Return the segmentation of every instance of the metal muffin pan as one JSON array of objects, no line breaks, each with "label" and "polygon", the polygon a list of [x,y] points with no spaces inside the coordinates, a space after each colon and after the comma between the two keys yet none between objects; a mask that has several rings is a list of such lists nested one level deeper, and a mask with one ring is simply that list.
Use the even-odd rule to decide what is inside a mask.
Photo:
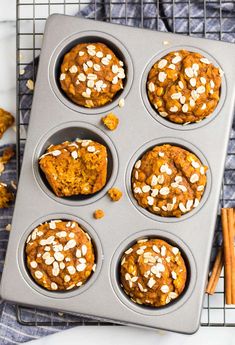
[{"label": "metal muffin pan", "polygon": [[[220,42],[146,30],[87,20],[69,16],[53,15],[47,21],[30,122],[21,173],[1,288],[1,296],[6,300],[31,306],[73,313],[93,318],[129,325],[174,331],[191,334],[198,329],[208,271],[209,262],[228,142],[232,121],[235,96],[235,67],[232,62],[235,52],[234,45]],[[198,124],[183,126],[171,123],[154,113],[146,97],[146,77],[152,63],[165,54],[183,48],[201,52],[222,68],[224,74],[220,102],[212,115]],[[131,171],[135,162],[146,150],[163,143],[171,143],[183,147],[196,154],[204,164],[208,165],[207,184],[202,200],[197,208],[178,219],[160,217],[140,208],[131,194]],[[96,250],[98,268],[84,286],[72,291],[64,292],[50,292],[40,287],[31,279],[26,268],[24,257],[25,240],[29,232],[42,221],[56,218],[77,220],[81,225],[90,234]],[[119,286],[119,262],[123,251],[138,239],[148,236],[162,238],[179,247],[186,261],[188,269],[188,277],[185,290],[178,299],[166,306],[154,309],[135,304],[125,294]],[[99,108],[91,109],[82,108],[73,103],[63,94],[58,85],[59,64],[64,53],[77,43],[103,41],[122,59],[127,67],[127,77],[123,91],[119,93],[112,103]],[[88,137],[107,145],[109,158],[108,181],[105,187],[93,196],[66,198],[59,198],[54,195],[38,168],[38,158],[49,144],[55,144],[66,139],[71,140],[79,136],[83,138]],[[105,129],[101,124],[100,119],[111,110],[120,118],[119,128],[112,132]],[[116,186],[123,191],[123,198],[118,202],[111,202],[106,193],[111,186]],[[105,217],[96,221],[92,215],[97,208],[105,210]],[[125,105],[122,109],[118,107],[119,98],[125,98]]]}]

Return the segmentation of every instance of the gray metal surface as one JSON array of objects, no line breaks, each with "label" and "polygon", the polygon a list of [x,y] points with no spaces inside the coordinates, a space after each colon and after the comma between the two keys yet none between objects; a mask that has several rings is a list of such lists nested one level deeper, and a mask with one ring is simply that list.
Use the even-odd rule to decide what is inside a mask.
[{"label": "gray metal surface", "polygon": [[[1,288],[2,297],[13,302],[76,313],[105,320],[140,326],[165,329],[187,333],[192,333],[198,329],[212,243],[227,146],[233,116],[235,67],[232,63],[235,47],[231,44],[125,27],[70,17],[56,15],[51,17],[47,23],[25,152],[12,227]],[[170,50],[176,50],[182,47],[200,51],[218,64],[225,73],[220,103],[212,116],[199,124],[184,126],[170,124],[151,112],[144,94],[147,73],[150,68],[150,62],[156,60]],[[196,153],[205,165],[209,166],[207,187],[199,207],[179,219],[162,218],[140,210],[131,194],[130,171],[136,159],[147,149],[158,143],[170,143],[181,145]],[[83,288],[61,294],[47,291],[37,286],[28,275],[23,258],[24,242],[28,234],[38,223],[52,218],[77,219],[92,236],[96,245],[98,269],[90,280]],[[121,291],[117,280],[118,260],[122,251],[134,240],[146,236],[159,236],[178,245],[188,260],[189,276],[187,288],[182,297],[166,307],[154,310],[133,304]],[[124,195],[119,203],[111,203],[107,196],[102,194],[86,199],[69,200],[54,197],[44,185],[37,163],[39,157],[49,142],[65,138],[72,141],[75,132],[77,137],[101,138],[106,144],[112,157],[108,187],[114,184],[122,190]],[[59,91],[55,81],[57,62],[67,45],[76,44],[82,37],[105,42],[123,54],[123,58],[128,67],[126,87],[120,96],[125,98],[125,108],[118,108],[117,101],[98,109],[84,109],[69,102]],[[111,110],[120,118],[120,125],[116,131],[108,132],[100,126],[100,117]],[[97,207],[105,210],[106,216],[98,222],[92,218],[92,213]]]}]

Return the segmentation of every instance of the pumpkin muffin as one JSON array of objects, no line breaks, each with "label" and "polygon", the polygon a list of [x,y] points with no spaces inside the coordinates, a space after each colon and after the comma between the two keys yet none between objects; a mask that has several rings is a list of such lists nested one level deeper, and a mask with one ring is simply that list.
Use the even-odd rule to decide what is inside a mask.
[{"label": "pumpkin muffin", "polygon": [[125,77],[124,63],[118,59],[112,50],[102,43],[81,43],[72,48],[64,57],[61,67],[60,81],[61,87],[67,96],[75,103],[84,107],[93,108],[102,106],[112,101],[117,92],[123,89],[123,80]]},{"label": "pumpkin muffin", "polygon": [[184,290],[187,277],[187,272],[184,260],[178,248],[172,246],[165,241],[153,238],[155,239],[146,239],[140,240],[124,252],[121,260],[120,271],[120,279],[121,285],[125,292],[131,299],[135,303],[152,307],[160,307],[165,305],[178,298]]},{"label": "pumpkin muffin", "polygon": [[55,194],[60,197],[70,196],[84,194],[82,195],[92,194],[102,189],[106,183],[107,173],[107,152],[106,147],[99,143],[89,140],[83,140],[77,139],[73,142],[67,141],[61,144],[56,145],[52,145],[47,149],[46,153],[41,156],[39,160],[39,165]]},{"label": "pumpkin muffin", "polygon": [[167,217],[179,217],[198,206],[204,192],[207,179],[206,175],[207,167],[203,165],[199,159],[192,153],[180,147],[167,144],[160,146],[156,146],[145,153],[135,164],[132,174],[132,186],[133,194],[139,205],[144,208],[157,215]]},{"label": "pumpkin muffin", "polygon": [[180,124],[185,124],[198,122],[207,117],[215,110],[220,98],[220,94],[222,71],[206,58],[199,53],[180,50],[181,51],[171,52],[156,62],[150,70],[147,83],[148,95],[150,102],[160,115],[170,121]]},{"label": "pumpkin muffin", "polygon": [[52,221],[41,224],[33,230],[27,239],[25,250],[27,266],[31,275],[35,282],[44,288],[51,291],[66,291],[81,286],[88,280],[95,268],[95,258],[93,246],[89,235],[81,228],[77,222],[73,221],[52,220]]}]

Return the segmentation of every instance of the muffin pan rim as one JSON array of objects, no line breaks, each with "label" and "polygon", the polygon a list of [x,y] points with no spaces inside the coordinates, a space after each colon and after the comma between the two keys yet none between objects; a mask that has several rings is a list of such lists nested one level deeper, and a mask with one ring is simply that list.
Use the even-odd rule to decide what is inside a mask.
[{"label": "muffin pan rim", "polygon": [[[235,67],[229,63],[229,57],[235,53],[234,45],[178,35],[134,28],[60,15],[53,15],[47,23],[36,86],[30,124],[21,174],[6,261],[2,279],[1,293],[3,298],[13,302],[59,310],[107,319],[126,324],[144,327],[165,329],[183,333],[194,333],[199,326],[201,309],[204,293],[204,286],[207,278],[209,258],[217,212],[217,208],[230,126],[232,121],[232,108],[235,98],[235,85],[233,81],[235,74]],[[96,125],[100,117],[88,116],[65,107],[52,92],[48,77],[48,63],[55,48],[66,37],[87,27],[109,32],[122,41],[128,43],[128,48],[135,64],[135,82],[126,100],[124,109],[115,108],[115,113],[121,120],[118,130],[113,133],[107,132],[116,146],[120,162],[118,175],[115,183],[124,193],[124,197],[117,203],[112,203],[107,197],[99,199],[99,204],[92,204],[77,208],[58,203],[44,194],[38,186],[32,173],[32,156],[38,141],[44,134],[48,127],[53,127],[64,119],[87,121]],[[210,127],[202,127],[195,131],[183,131],[186,140],[199,147],[202,152],[207,151],[206,157],[211,166],[213,177],[210,196],[204,206],[194,217],[192,223],[190,218],[182,222],[171,223],[170,228],[167,223],[161,222],[145,217],[132,206],[126,192],[125,176],[126,168],[131,156],[141,144],[159,136],[166,137],[171,136],[182,137],[182,131],[174,131],[155,120],[147,111],[142,100],[140,90],[141,72],[151,56],[155,56],[156,51],[162,51],[166,39],[171,47],[178,43],[192,43],[196,46],[210,48],[213,56],[217,57],[226,74],[228,88],[226,101],[219,116],[210,122]],[[118,244],[131,233],[130,229],[136,231],[157,226],[159,229],[166,230],[184,240],[194,255],[198,274],[196,284],[190,299],[179,308],[170,313],[154,317],[136,313],[119,301],[111,286],[109,275],[110,259]],[[44,215],[55,211],[63,213],[77,214],[95,228],[102,241],[105,257],[99,278],[84,294],[72,299],[53,299],[37,293],[24,281],[16,259],[16,250],[22,229],[38,218],[38,212]],[[97,205],[107,211],[105,217],[99,221],[92,219],[92,212]],[[29,197],[29,190],[33,197],[41,204],[41,209],[36,209]],[[127,139],[135,134],[135,141]],[[18,282],[18,290],[14,286],[16,278]],[[141,54],[136,54],[141,46]],[[154,41],[154,46],[148,43]]]},{"label": "muffin pan rim", "polygon": [[148,75],[150,71],[154,64],[166,55],[172,52],[182,50],[187,50],[190,52],[198,52],[207,58],[217,67],[222,69],[220,65],[216,59],[209,53],[205,50],[201,48],[196,48],[195,46],[187,45],[174,45],[170,47],[172,48],[167,48],[159,52],[148,62],[143,71],[141,78],[141,96],[145,107],[148,113],[157,121],[161,123],[161,124],[174,130],[180,130],[184,131],[189,130],[195,130],[202,127],[206,126],[218,116],[226,100],[227,92],[227,83],[226,76],[225,72],[221,78],[220,96],[219,101],[214,111],[209,115],[197,123],[183,124],[178,124],[163,117],[155,110],[150,102],[147,91],[147,85]]},{"label": "muffin pan rim", "polygon": [[[155,229],[147,229],[133,233],[124,239],[118,246],[112,257],[110,267],[110,276],[112,287],[119,300],[126,306],[139,314],[151,316],[157,316],[169,314],[178,309],[187,302],[191,295],[196,283],[197,271],[194,257],[190,249],[184,241],[175,234],[170,233],[166,230],[157,229],[157,224]],[[124,292],[120,284],[117,273],[120,265],[120,260],[125,251],[139,240],[143,238],[147,238],[149,239],[154,238],[161,239],[172,245],[176,245],[179,249],[185,262],[187,270],[187,277],[185,287],[180,296],[176,298],[173,302],[161,307],[150,307],[137,304],[132,301],[129,295]]]},{"label": "muffin pan rim", "polygon": [[[117,177],[119,169],[119,159],[117,151],[115,146],[111,138],[101,129],[94,125],[87,122],[78,120],[78,121],[63,122],[51,128],[42,136],[41,136],[35,149],[32,158],[32,164],[33,174],[36,181],[40,188],[47,196],[51,198],[55,201],[65,205],[74,206],[82,206],[90,204],[95,202],[104,197],[108,190],[108,189],[112,187]],[[83,129],[84,128],[89,130],[97,135],[102,138],[106,145],[106,149],[108,148],[112,156],[112,171],[110,177],[102,189],[93,194],[88,195],[87,199],[79,200],[69,200],[65,198],[57,196],[52,190],[47,187],[42,178],[40,169],[38,161],[41,154],[42,148],[47,140],[48,140],[55,134],[62,130],[75,127]]]},{"label": "muffin pan rim", "polygon": [[[17,260],[19,265],[20,271],[24,279],[29,286],[36,292],[50,298],[58,299],[62,299],[71,298],[81,294],[85,292],[94,284],[100,273],[102,269],[103,259],[104,259],[103,248],[99,237],[97,233],[94,229],[88,222],[81,218],[67,213],[62,214],[60,213],[55,213],[53,214],[49,214],[45,216],[38,219],[28,226],[28,228],[24,231],[18,244],[17,253]],[[96,269],[89,277],[85,283],[81,286],[70,290],[60,291],[51,291],[44,288],[38,284],[33,278],[30,273],[26,263],[26,256],[25,252],[26,242],[27,238],[34,229],[40,224],[49,221],[58,219],[63,220],[76,221],[83,231],[90,235],[92,244],[94,249]]]},{"label": "muffin pan rim", "polygon": [[[111,111],[114,108],[118,106],[118,103],[121,98],[125,99],[128,95],[131,89],[134,79],[134,68],[133,64],[132,59],[128,50],[125,45],[112,35],[98,30],[83,30],[68,36],[61,41],[55,48],[51,56],[48,66],[48,77],[50,86],[53,93],[61,103],[65,106],[76,112],[81,113],[85,115],[98,115],[102,113]],[[116,47],[121,53],[125,59],[124,64],[124,69],[127,77],[124,81],[124,85],[123,90],[121,90],[114,96],[115,100],[108,103],[103,106],[91,108],[81,106],[75,103],[64,95],[61,87],[58,87],[56,79],[56,65],[59,58],[62,52],[68,45],[77,40],[82,39],[87,37],[91,37],[100,38],[101,43],[105,41],[109,42]],[[109,43],[105,43],[111,50]],[[74,46],[79,43],[74,43],[73,47]],[[92,44],[92,41],[88,42]],[[119,58],[123,57],[117,56]]]},{"label": "muffin pan rim", "polygon": [[[210,165],[205,156],[198,147],[191,143],[182,139],[176,138],[172,137],[161,137],[157,139],[153,139],[148,142],[146,142],[132,155],[130,159],[126,170],[125,185],[128,196],[133,206],[140,212],[147,217],[159,222],[171,223],[175,223],[180,222],[186,220],[191,217],[198,213],[203,208],[207,201],[210,195],[213,178],[211,169]],[[157,146],[163,145],[165,144],[169,144],[173,146],[178,146],[196,155],[201,162],[209,168],[206,173],[207,181],[204,191],[198,206],[180,217],[165,217],[157,215],[153,213],[139,205],[133,194],[132,187],[131,178],[135,163],[139,159],[148,151]]]}]

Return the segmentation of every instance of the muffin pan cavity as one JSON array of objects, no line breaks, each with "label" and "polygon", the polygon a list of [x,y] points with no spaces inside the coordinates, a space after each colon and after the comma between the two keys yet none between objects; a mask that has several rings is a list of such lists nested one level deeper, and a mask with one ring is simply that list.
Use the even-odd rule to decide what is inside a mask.
[{"label": "muffin pan cavity", "polygon": [[[73,35],[62,41],[60,45],[56,48],[50,62],[49,69],[49,77],[52,88],[55,94],[64,104],[72,109],[81,113],[94,115],[106,111],[108,111],[116,106],[120,97],[126,97],[130,89],[131,85],[133,81],[133,66],[131,58],[127,49],[123,44],[113,36],[104,32],[100,31],[94,31],[85,31],[78,34]],[[124,64],[123,68],[124,68],[126,77],[123,80],[123,89],[117,92],[111,102],[104,105],[104,106],[92,108],[83,107],[75,103],[69,99],[62,89],[60,83],[60,67],[63,61],[65,54],[69,52],[75,46],[81,43],[102,43],[112,50],[119,60],[121,60]]]},{"label": "muffin pan cavity", "polygon": [[[184,304],[190,296],[193,290],[196,280],[197,275],[195,261],[191,252],[185,243],[174,235],[165,231],[161,231],[157,229],[147,230],[143,230],[125,239],[119,246],[114,254],[110,268],[110,274],[113,288],[121,302],[125,304],[127,307],[140,314],[147,315],[158,316],[170,313]],[[159,307],[154,307],[143,305],[133,302],[129,296],[124,291],[120,281],[120,273],[121,259],[125,251],[139,241],[145,239],[158,239],[166,241],[169,244],[179,249],[184,260],[187,271],[187,276],[184,289],[178,298],[163,306]]]},{"label": "muffin pan cavity", "polygon": [[148,76],[151,69],[155,63],[163,58],[168,54],[172,52],[176,52],[182,50],[186,50],[193,53],[198,53],[212,62],[214,66],[222,70],[220,65],[216,59],[210,54],[206,51],[194,46],[180,45],[181,46],[176,45],[164,50],[154,56],[151,60],[147,65],[143,73],[141,83],[141,92],[143,101],[148,112],[152,115],[154,119],[158,121],[163,125],[168,127],[172,129],[185,131],[199,128],[208,124],[218,116],[225,101],[227,89],[226,76],[224,73],[222,76],[220,92],[220,98],[218,103],[214,111],[208,116],[202,120],[196,123],[183,124],[179,124],[172,122],[165,117],[161,116],[158,112],[158,110],[154,108],[149,99],[147,92],[147,86]]},{"label": "muffin pan cavity", "polygon": [[[49,131],[41,140],[36,149],[33,161],[33,167],[36,180],[45,193],[55,200],[64,204],[71,205],[71,206],[88,204],[94,202],[105,195],[105,194],[112,184],[116,177],[118,169],[118,160],[116,150],[111,140],[99,129],[84,122],[72,122],[63,124]],[[107,150],[108,165],[107,168],[107,178],[105,186],[99,191],[93,194],[81,195],[76,195],[68,197],[58,197],[52,190],[43,172],[39,167],[38,160],[46,151],[49,146],[59,144],[65,141],[73,141],[78,138],[87,140],[88,139],[99,143],[105,146]]]},{"label": "muffin pan cavity", "polygon": [[[195,332],[199,326],[215,226],[228,142],[234,111],[235,89],[235,65],[230,62],[235,53],[235,46],[231,44],[167,33],[156,32],[68,16],[52,15],[47,22],[34,95],[27,140],[20,178],[1,287],[1,297],[12,302],[86,316],[100,320],[155,329],[161,329],[190,334]],[[183,126],[172,123],[159,116],[151,106],[147,96],[146,83],[149,70],[156,61],[168,53],[183,49],[199,52],[223,70],[223,74],[220,100],[213,114],[199,123]],[[131,176],[134,165],[149,149],[164,144],[168,144],[182,148],[194,154],[207,169],[207,181],[203,196],[197,207],[178,218],[174,217],[158,216],[139,206],[132,193]],[[96,270],[84,285],[67,292],[54,292],[48,291],[37,285],[31,278],[25,265],[24,248],[27,236],[37,225],[51,219],[71,219],[76,221],[91,237],[96,249]],[[151,307],[134,304],[120,286],[119,268],[121,255],[127,248],[138,240],[145,237],[163,239],[179,248],[187,265],[188,277],[185,289],[179,297],[164,307]],[[126,75],[125,86],[112,102],[101,107],[88,109],[75,104],[66,97],[61,90],[59,82],[60,65],[64,56],[72,47],[81,42],[104,43],[124,62]],[[95,194],[72,197],[57,197],[47,183],[44,175],[39,168],[38,160],[51,144],[60,144],[65,141],[73,141],[77,138],[92,140],[106,146],[108,154],[108,176],[105,186]],[[119,119],[119,126],[113,131],[108,130],[102,123],[101,118],[107,116],[110,111]],[[188,210],[192,208],[192,204],[201,194],[191,192],[181,199]],[[118,201],[112,201],[107,193],[109,189],[116,187],[122,192],[122,198]],[[192,164],[188,166],[190,173],[185,175],[192,184],[198,182],[192,176],[199,167]],[[70,164],[73,151],[77,150],[77,156],[81,147],[71,149],[66,147],[71,154],[59,157]],[[80,177],[80,171],[71,166],[72,172],[67,181],[66,169],[64,176],[66,188],[70,187],[68,181],[75,170]],[[94,219],[94,213],[98,210],[104,211],[104,218]],[[152,174],[159,175],[157,171],[169,175],[158,167]],[[204,185],[205,180],[201,178],[200,185]],[[56,176],[58,172],[50,169]],[[151,186],[156,184],[148,181]]]}]

